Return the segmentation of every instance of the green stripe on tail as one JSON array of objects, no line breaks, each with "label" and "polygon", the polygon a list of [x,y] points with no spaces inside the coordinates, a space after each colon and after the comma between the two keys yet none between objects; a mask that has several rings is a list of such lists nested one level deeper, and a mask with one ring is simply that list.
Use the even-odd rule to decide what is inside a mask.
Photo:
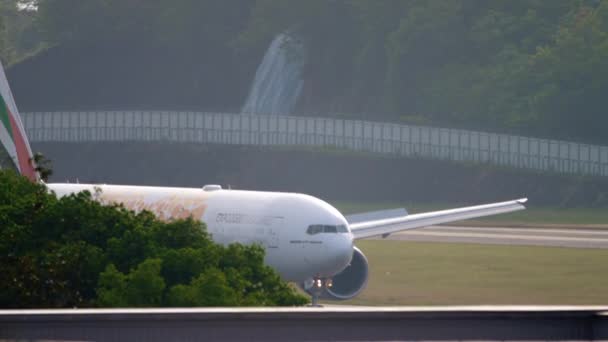
[{"label": "green stripe on tail", "polygon": [[10,125],[9,112],[8,107],[4,99],[0,93],[0,120],[10,135],[12,141],[13,140],[14,142],[14,136],[12,130],[11,123]]}]

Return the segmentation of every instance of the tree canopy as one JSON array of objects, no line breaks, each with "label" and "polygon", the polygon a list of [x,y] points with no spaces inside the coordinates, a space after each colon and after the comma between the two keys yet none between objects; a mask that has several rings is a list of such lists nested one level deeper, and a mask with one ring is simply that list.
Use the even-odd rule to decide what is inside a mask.
[{"label": "tree canopy", "polygon": [[37,17],[37,13],[32,11],[27,10],[27,4],[21,1],[9,0],[4,0],[0,2],[0,58],[5,66],[10,65],[26,57],[39,51],[46,46],[45,40],[40,33],[34,23]]},{"label": "tree canopy", "polygon": [[259,58],[272,38],[287,30],[303,41],[306,47],[305,86],[298,107],[300,112],[337,113],[356,118],[398,121],[536,135],[593,142],[608,143],[608,139],[602,129],[608,122],[603,93],[608,87],[608,0],[281,0],[187,0],[176,2],[164,0],[37,0],[38,11],[30,12],[31,22],[43,44],[54,45],[130,38],[134,45],[144,41],[155,41],[180,54],[189,55],[195,46],[203,45],[211,52],[223,47],[244,58]]},{"label": "tree canopy", "polygon": [[[280,28],[293,30],[304,39],[309,50],[307,73],[311,103],[318,107],[320,103],[326,111],[345,112],[368,119],[377,118],[427,124],[501,131],[607,143],[606,136],[601,128],[607,124],[606,102],[600,94],[608,88],[608,15],[608,1],[558,0],[549,1],[509,0],[402,0],[371,1],[367,0],[307,1],[257,1],[254,15],[242,37],[254,42],[273,34]],[[302,106],[312,105],[303,101]]]},{"label": "tree canopy", "polygon": [[9,170],[0,170],[0,285],[0,308],[58,307],[116,307],[201,306],[302,305],[308,300],[286,283],[270,268],[264,264],[264,250],[259,246],[230,245],[225,247],[214,243],[202,222],[192,219],[161,222],[150,212],[135,213],[117,205],[104,206],[93,200],[91,193],[85,192],[58,198],[42,184],[35,184]]}]

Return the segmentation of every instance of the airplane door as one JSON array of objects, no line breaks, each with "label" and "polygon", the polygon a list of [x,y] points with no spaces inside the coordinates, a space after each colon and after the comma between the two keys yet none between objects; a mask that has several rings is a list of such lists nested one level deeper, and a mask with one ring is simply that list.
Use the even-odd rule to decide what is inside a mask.
[{"label": "airplane door", "polygon": [[272,249],[273,248],[279,248],[279,230],[275,227],[270,226],[266,230],[266,248]]},{"label": "airplane door", "polygon": [[218,243],[223,244],[227,243],[227,239],[225,231],[226,227],[225,218],[225,214],[221,213],[215,213],[213,220],[213,227],[210,231],[212,235],[213,240]]},{"label": "airplane door", "polygon": [[278,249],[280,245],[280,234],[281,230],[285,229],[286,222],[284,217],[278,216],[272,217],[267,217],[265,221],[266,225],[265,230],[265,235],[266,241],[265,245],[267,249]]}]

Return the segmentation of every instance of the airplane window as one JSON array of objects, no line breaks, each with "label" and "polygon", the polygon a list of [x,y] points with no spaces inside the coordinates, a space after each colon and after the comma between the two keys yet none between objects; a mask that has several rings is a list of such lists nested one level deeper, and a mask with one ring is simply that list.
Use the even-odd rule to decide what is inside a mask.
[{"label": "airplane window", "polygon": [[322,230],[326,233],[337,233],[337,229],[336,226],[326,225],[323,226],[324,229]]},{"label": "airplane window", "polygon": [[323,232],[323,226],[321,225],[310,225],[307,230],[307,234],[314,235]]},{"label": "airplane window", "polygon": [[321,233],[347,233],[348,231],[347,227],[344,225],[310,225],[307,230],[307,234],[312,235],[313,235]]}]

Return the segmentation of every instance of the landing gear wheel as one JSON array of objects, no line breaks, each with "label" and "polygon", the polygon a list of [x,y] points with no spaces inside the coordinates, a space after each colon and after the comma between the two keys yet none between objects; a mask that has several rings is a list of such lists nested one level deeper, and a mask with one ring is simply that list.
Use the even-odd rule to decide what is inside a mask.
[{"label": "landing gear wheel", "polygon": [[305,288],[307,292],[311,295],[311,303],[307,306],[314,307],[323,307],[318,302],[320,297],[324,293],[326,289],[332,287],[332,279],[328,278],[313,278],[305,283]]}]

